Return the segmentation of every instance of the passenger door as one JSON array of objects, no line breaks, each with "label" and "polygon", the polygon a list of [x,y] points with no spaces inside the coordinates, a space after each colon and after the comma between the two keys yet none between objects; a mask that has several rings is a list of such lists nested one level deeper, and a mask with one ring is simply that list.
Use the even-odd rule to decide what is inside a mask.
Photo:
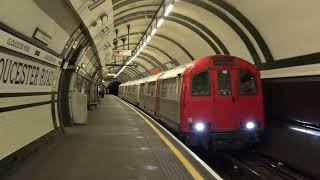
[{"label": "passenger door", "polygon": [[217,129],[225,131],[226,130],[231,130],[235,129],[237,121],[236,123],[234,117],[235,116],[234,112],[235,106],[234,108],[235,98],[234,84],[235,78],[235,69],[230,67],[217,67],[212,70],[214,86],[214,103],[212,111],[213,111],[213,126],[214,130],[218,130]]}]

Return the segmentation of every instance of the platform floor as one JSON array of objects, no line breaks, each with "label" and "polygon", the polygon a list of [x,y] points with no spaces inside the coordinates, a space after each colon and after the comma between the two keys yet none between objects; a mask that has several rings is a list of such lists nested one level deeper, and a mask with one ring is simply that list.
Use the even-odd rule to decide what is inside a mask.
[{"label": "platform floor", "polygon": [[[194,179],[190,172],[173,151],[145,121],[145,120],[129,107],[114,96],[108,94],[101,102],[96,111],[90,111],[88,117],[88,124],[67,128],[65,137],[60,138],[51,145],[34,154],[5,179],[12,180],[69,180],[104,180],[108,179],[115,180],[128,179],[151,180],[176,179]],[[194,170],[199,172],[203,179],[214,179],[216,178],[208,176],[208,172],[198,164]],[[192,164],[196,159],[189,159]],[[192,156],[187,156],[187,158],[192,158]],[[186,155],[186,152],[181,153]]]}]

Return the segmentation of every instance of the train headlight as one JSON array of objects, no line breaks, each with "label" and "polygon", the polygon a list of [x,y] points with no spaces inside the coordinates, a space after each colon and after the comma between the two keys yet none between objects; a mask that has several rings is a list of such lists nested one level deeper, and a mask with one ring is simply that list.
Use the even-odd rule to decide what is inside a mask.
[{"label": "train headlight", "polygon": [[247,121],[245,125],[246,129],[251,130],[256,128],[256,124],[252,121],[248,121],[248,123]]},{"label": "train headlight", "polygon": [[205,124],[200,122],[199,122],[197,123],[196,123],[194,127],[196,128],[194,129],[200,132],[204,131],[205,129]]},{"label": "train headlight", "polygon": [[251,131],[258,129],[259,125],[259,123],[253,120],[247,120],[249,121],[245,121],[242,123],[242,127],[244,130]]}]

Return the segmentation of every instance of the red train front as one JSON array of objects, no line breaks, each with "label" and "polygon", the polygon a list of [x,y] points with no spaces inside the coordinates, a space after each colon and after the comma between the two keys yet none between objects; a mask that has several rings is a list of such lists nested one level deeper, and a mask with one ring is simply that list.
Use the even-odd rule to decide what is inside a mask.
[{"label": "red train front", "polygon": [[264,126],[263,103],[262,89],[261,85],[260,74],[257,68],[246,61],[236,57],[228,56],[214,56],[201,59],[193,63],[187,67],[183,75],[180,104],[180,130],[184,133],[187,143],[194,145],[202,145],[206,146],[212,144],[216,147],[235,146],[241,146],[248,142],[252,142],[257,141],[258,136]]}]

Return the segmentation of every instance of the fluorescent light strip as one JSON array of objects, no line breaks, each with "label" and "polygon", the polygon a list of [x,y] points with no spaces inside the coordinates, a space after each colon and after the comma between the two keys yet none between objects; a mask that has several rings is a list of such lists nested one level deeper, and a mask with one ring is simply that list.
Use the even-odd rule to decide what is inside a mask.
[{"label": "fluorescent light strip", "polygon": [[173,9],[174,5],[173,7],[173,4],[169,4],[171,5],[167,6],[166,10],[164,14],[164,16],[168,16]]},{"label": "fluorescent light strip", "polygon": [[148,42],[151,40],[151,36],[148,36],[147,40],[145,41]]},{"label": "fluorescent light strip", "polygon": [[157,28],[154,28],[151,33],[151,36],[155,35],[156,31],[157,33]]},{"label": "fluorescent light strip", "polygon": [[163,24],[164,20],[164,18],[162,16],[159,20],[158,18],[157,27],[158,28]]},{"label": "fluorescent light strip", "polygon": [[[161,17],[157,19],[157,23],[155,28],[152,30],[151,35],[152,36],[148,36],[146,40],[143,44],[136,48],[137,49],[136,53],[126,64],[126,65],[121,68],[121,70],[113,77],[116,78],[120,73],[124,72],[123,71],[126,67],[128,65],[142,52],[144,48],[151,39],[156,33],[158,28],[162,25],[164,21],[164,17],[163,17]],[[173,3],[171,3],[165,8],[165,12],[164,15],[165,17],[168,16],[173,9],[174,7]]]}]

